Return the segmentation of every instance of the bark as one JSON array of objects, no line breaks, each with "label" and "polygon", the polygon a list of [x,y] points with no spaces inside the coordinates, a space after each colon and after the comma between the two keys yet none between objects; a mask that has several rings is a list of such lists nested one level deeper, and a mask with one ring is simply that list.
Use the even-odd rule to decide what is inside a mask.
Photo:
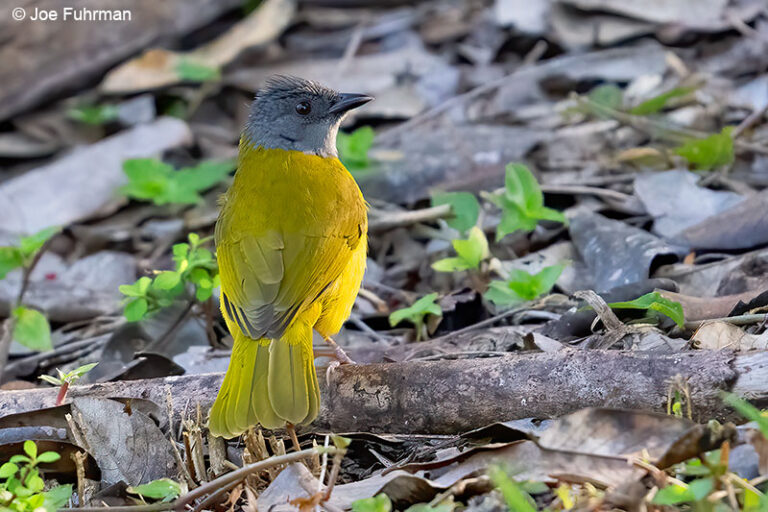
[{"label": "bark", "polygon": [[[585,407],[596,406],[665,411],[671,381],[679,377],[687,381],[691,394],[695,420],[737,420],[738,416],[723,405],[719,392],[730,391],[749,399],[759,407],[768,406],[768,350],[736,355],[728,351],[692,351],[669,355],[617,351],[567,350],[553,353],[518,354],[468,359],[353,365],[338,367],[327,380],[320,374],[323,402],[320,415],[310,428],[317,430],[447,434],[463,432],[495,422],[528,417],[546,418],[560,416]],[[213,402],[223,374],[207,374],[132,381],[125,381],[72,387],[68,396],[137,397],[151,400],[164,407],[169,390],[175,416],[193,417],[198,403],[206,411]],[[55,405],[57,389],[0,392],[0,417]]]}]

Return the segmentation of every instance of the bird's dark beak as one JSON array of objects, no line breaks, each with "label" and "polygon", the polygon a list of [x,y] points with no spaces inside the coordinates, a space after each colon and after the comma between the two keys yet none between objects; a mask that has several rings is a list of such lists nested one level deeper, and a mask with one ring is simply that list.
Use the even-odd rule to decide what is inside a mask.
[{"label": "bird's dark beak", "polygon": [[329,113],[334,114],[343,113],[355,108],[359,107],[369,102],[375,98],[364,94],[348,93],[341,93],[339,96],[339,100],[330,108]]}]

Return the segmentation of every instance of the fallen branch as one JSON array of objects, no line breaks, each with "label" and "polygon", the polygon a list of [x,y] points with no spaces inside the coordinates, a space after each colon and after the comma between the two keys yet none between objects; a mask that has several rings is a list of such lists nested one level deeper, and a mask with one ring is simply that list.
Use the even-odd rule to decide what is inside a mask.
[{"label": "fallen branch", "polygon": [[[768,350],[737,354],[729,351],[690,351],[671,354],[592,350],[564,350],[551,353],[515,354],[483,358],[354,365],[344,365],[334,370],[327,380],[321,375],[323,402],[320,415],[311,428],[317,430],[447,434],[468,431],[494,422],[529,417],[547,418],[564,415],[584,407],[602,406],[665,412],[670,382],[678,377],[686,380],[690,389],[695,419],[705,421],[710,419],[733,420],[739,418],[721,402],[720,392],[729,391],[755,402],[759,408],[768,404]],[[205,411],[211,406],[221,382],[223,374],[205,374],[155,379],[116,382],[72,387],[69,396],[114,397],[137,397],[163,404],[169,388],[175,416],[193,417],[198,402]],[[54,406],[56,395],[55,388],[0,392],[0,418]]]}]

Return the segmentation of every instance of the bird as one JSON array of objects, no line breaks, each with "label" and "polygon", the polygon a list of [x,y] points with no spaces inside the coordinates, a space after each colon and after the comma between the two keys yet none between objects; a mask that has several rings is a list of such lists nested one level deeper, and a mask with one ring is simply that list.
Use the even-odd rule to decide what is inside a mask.
[{"label": "bird", "polygon": [[350,111],[374,99],[366,94],[341,93],[308,79],[278,75],[269,78],[256,94],[239,145],[238,163],[233,182],[221,199],[214,235],[221,282],[220,302],[222,315],[234,341],[229,367],[209,415],[209,433],[230,439],[258,424],[269,430],[309,424],[317,417],[320,401],[318,379],[314,365],[313,330],[325,339],[344,363],[350,361],[332,339],[349,317],[365,271],[367,252],[367,204],[354,178],[339,159],[335,141],[342,121]]}]

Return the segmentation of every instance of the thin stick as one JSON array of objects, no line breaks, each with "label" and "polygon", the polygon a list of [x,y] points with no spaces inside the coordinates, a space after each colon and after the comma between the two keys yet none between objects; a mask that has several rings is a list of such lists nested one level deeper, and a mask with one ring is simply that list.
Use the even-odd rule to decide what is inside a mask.
[{"label": "thin stick", "polygon": [[371,220],[369,224],[369,232],[374,233],[378,233],[394,229],[400,227],[405,227],[420,223],[433,221],[438,219],[447,217],[451,215],[451,205],[445,204],[419,210],[385,213]]},{"label": "thin stick", "polygon": [[[172,504],[172,508],[178,511],[183,511],[187,505],[200,498],[234,482],[242,480],[249,475],[275,466],[288,464],[299,461],[318,453],[324,453],[325,449],[317,448],[314,448],[288,454],[277,456],[245,466],[237,470],[219,477],[191,491],[184,496],[179,498]],[[341,451],[335,448],[328,448],[327,452],[334,455]]]},{"label": "thin stick", "polygon": [[685,322],[684,326],[688,329],[697,328],[706,323],[713,322],[723,322],[738,326],[749,325],[761,322],[766,319],[767,315],[763,313],[759,314],[747,314],[730,317],[726,317],[707,319]]}]

